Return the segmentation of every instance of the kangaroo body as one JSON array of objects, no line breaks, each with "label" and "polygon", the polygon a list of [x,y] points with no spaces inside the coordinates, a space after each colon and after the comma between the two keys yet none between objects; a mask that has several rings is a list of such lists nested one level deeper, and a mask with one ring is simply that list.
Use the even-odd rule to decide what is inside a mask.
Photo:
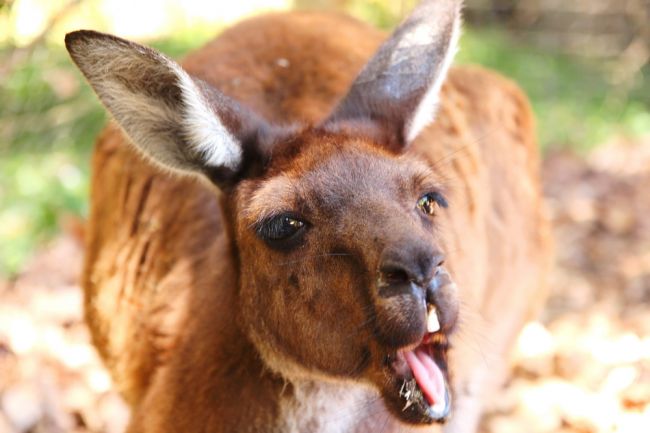
[{"label": "kangaroo body", "polygon": [[[134,409],[129,432],[333,432],[404,431],[409,428],[393,415],[368,381],[304,373],[299,366],[277,368],[248,330],[240,315],[242,273],[240,252],[229,199],[204,180],[176,175],[143,158],[113,124],[105,130],[94,149],[91,203],[83,284],[85,292],[86,316],[95,343],[121,392]],[[507,355],[521,326],[538,311],[544,296],[544,281],[548,266],[549,234],[542,208],[533,120],[527,100],[513,83],[491,72],[475,67],[452,67],[443,86],[435,122],[425,128],[408,148],[407,154],[425,161],[444,180],[449,206],[439,219],[439,240],[446,254],[445,264],[457,285],[460,307],[458,330],[450,336],[449,371],[454,397],[453,416],[444,431],[469,433],[476,428],[484,401],[493,393],[507,366]],[[316,125],[329,115],[386,36],[363,23],[338,15],[294,12],[253,18],[223,32],[217,39],[187,57],[182,65],[185,70],[275,124]],[[290,257],[265,266],[283,273],[283,263],[298,260]],[[312,350],[325,350],[327,340],[314,339]],[[276,296],[292,296],[290,283]],[[314,316],[324,315],[315,300]],[[300,316],[293,309],[284,314]],[[344,320],[327,316],[326,321]]]}]

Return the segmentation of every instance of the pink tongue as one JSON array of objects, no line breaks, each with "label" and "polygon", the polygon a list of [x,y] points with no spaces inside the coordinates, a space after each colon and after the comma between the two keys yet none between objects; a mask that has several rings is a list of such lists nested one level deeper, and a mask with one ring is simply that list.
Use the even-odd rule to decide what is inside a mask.
[{"label": "pink tongue", "polygon": [[415,379],[417,383],[430,405],[433,406],[440,403],[444,404],[445,398],[445,382],[444,377],[440,369],[426,351],[423,346],[419,346],[415,350],[404,352],[405,359],[412,371]]}]

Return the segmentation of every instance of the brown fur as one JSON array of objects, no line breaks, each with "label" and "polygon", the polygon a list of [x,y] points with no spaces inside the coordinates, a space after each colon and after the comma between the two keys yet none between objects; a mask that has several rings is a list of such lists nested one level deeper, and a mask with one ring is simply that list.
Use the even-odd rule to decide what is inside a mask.
[{"label": "brown fur", "polygon": [[[452,335],[451,367],[457,404],[450,431],[471,431],[478,419],[481,402],[498,381],[509,349],[522,324],[539,309],[548,262],[549,234],[541,203],[534,127],[529,103],[514,84],[480,67],[452,68],[444,86],[437,118],[401,157],[376,145],[377,135],[355,133],[351,124],[334,130],[308,128],[274,150],[271,166],[263,175],[245,179],[225,195],[203,182],[166,173],[139,156],[112,125],[97,142],[93,161],[92,198],[84,278],[86,315],[95,343],[124,396],[134,409],[130,432],[365,431],[406,428],[393,419],[370,386],[379,350],[371,331],[358,325],[366,320],[363,308],[377,296],[362,290],[323,291],[321,287],[365,287],[375,277],[362,270],[376,269],[383,248],[421,231],[428,237],[426,226],[404,217],[393,203],[415,201],[421,188],[442,188],[451,206],[435,217],[435,246],[446,253],[446,263],[458,286],[461,305],[459,331]],[[237,25],[185,60],[183,68],[260,114],[271,123],[312,125],[326,117],[385,35],[348,17],[327,14],[287,13],[256,18]],[[263,250],[249,227],[271,213],[290,207],[333,222],[318,233],[318,242],[306,239],[308,250],[289,254]],[[336,377],[359,378],[359,384],[336,381]]]}]

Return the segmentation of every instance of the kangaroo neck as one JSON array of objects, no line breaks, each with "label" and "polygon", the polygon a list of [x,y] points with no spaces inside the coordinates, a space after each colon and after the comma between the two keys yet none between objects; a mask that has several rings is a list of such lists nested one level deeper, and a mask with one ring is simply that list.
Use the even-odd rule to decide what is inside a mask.
[{"label": "kangaroo neck", "polygon": [[379,397],[368,388],[352,383],[338,383],[313,380],[288,381],[271,372],[262,362],[255,349],[239,329],[235,335],[229,335],[228,344],[216,349],[216,363],[198,368],[193,366],[192,371],[214,369],[213,384],[203,385],[203,395],[196,395],[197,404],[203,401],[212,402],[205,407],[206,418],[220,420],[207,429],[195,430],[213,433],[338,433],[357,432],[369,414],[379,412],[384,423],[387,416],[382,408],[377,408]]}]

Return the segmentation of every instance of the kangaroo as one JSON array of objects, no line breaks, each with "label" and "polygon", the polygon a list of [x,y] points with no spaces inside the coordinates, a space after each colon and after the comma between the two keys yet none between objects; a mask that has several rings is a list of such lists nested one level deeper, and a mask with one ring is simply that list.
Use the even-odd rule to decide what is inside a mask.
[{"label": "kangaroo", "polygon": [[477,427],[483,406],[507,370],[507,355],[523,323],[541,307],[549,259],[549,233],[541,199],[533,118],[526,98],[512,82],[478,67],[450,68],[459,37],[460,1],[423,0],[390,37],[361,22],[336,14],[295,12],[264,15],[235,25],[179,64],[155,50],[110,35],[84,30],[67,34],[65,42],[70,55],[114,119],[100,137],[94,150],[91,201],[84,272],[85,310],[93,341],[132,411],[128,432],[385,432],[422,431],[473,432]]}]

